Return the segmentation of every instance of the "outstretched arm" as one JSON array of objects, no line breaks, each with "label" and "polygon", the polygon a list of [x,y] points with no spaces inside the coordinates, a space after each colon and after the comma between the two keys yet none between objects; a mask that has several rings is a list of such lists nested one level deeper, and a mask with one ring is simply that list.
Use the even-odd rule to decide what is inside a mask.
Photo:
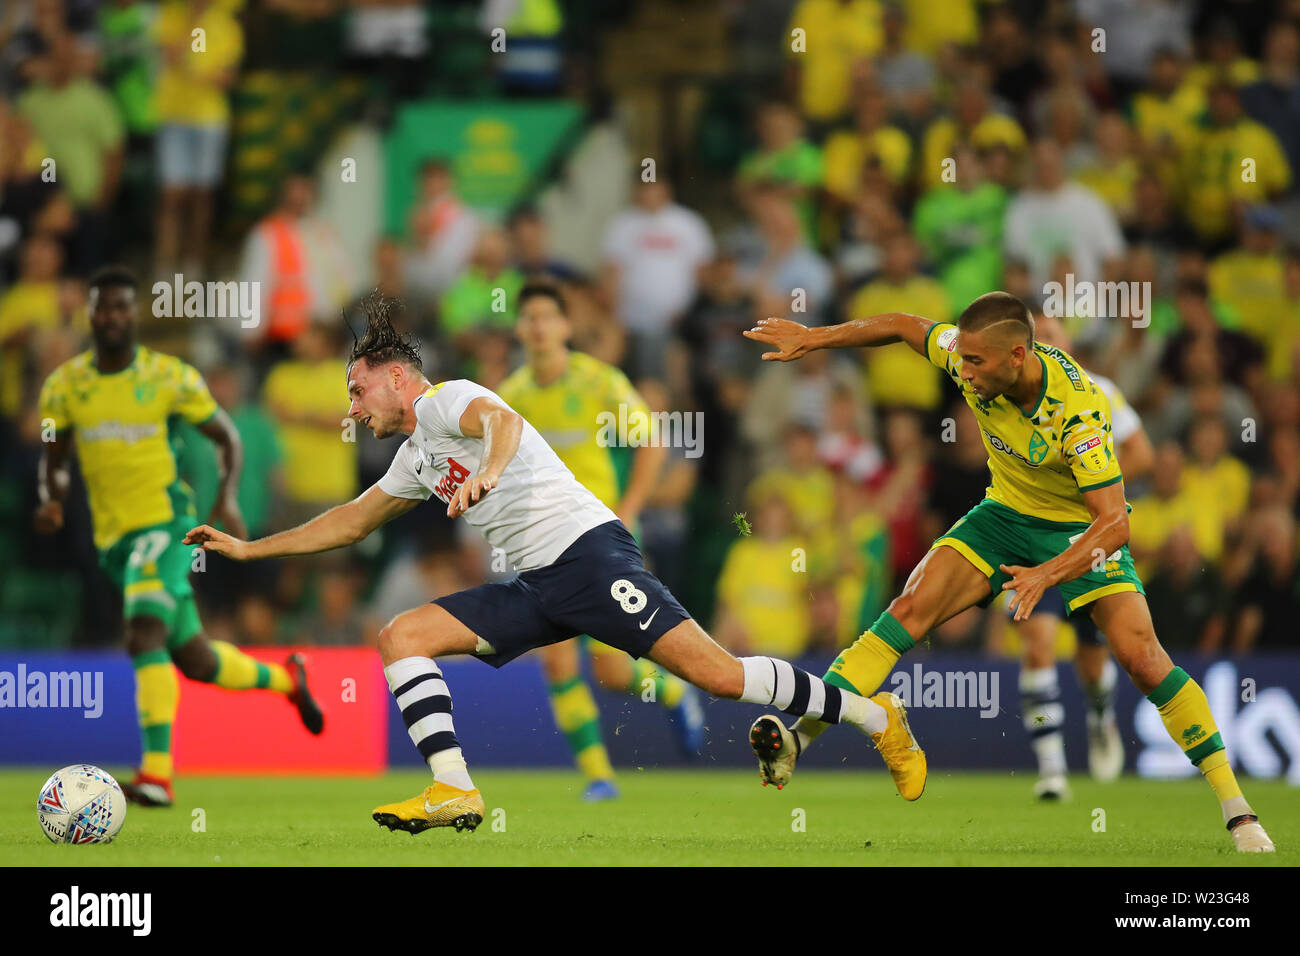
[{"label": "outstretched arm", "polygon": [[329,510],[298,527],[254,541],[245,541],[206,525],[194,528],[184,537],[184,543],[225,555],[235,560],[244,561],[321,552],[353,544],[363,539],[382,524],[410,510],[420,503],[420,499],[392,497],[375,485],[351,501]]},{"label": "outstretched arm", "polygon": [[790,361],[816,349],[889,345],[901,341],[905,342],[915,351],[924,356],[926,352],[926,336],[935,321],[907,313],[883,313],[831,326],[810,328],[786,319],[770,318],[760,320],[756,327],[742,333],[748,338],[774,346],[778,351],[763,353],[762,360]]}]

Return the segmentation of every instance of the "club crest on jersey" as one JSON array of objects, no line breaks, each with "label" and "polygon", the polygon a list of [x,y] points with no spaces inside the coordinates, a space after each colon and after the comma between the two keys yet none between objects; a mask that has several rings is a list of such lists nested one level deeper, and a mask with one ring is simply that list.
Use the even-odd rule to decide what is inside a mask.
[{"label": "club crest on jersey", "polygon": [[443,477],[435,489],[435,493],[443,500],[449,502],[459,487],[470,474],[469,470],[449,456],[447,462],[449,470],[447,475]]},{"label": "club crest on jersey", "polygon": [[936,343],[939,348],[945,351],[950,352],[954,351],[958,330],[954,327],[940,332],[936,338]]}]

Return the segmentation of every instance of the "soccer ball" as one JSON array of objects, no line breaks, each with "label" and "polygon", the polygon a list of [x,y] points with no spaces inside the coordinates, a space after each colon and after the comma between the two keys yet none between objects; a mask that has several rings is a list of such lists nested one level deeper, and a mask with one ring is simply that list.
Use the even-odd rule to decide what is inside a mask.
[{"label": "soccer ball", "polygon": [[125,819],[127,800],[117,781],[105,771],[92,765],[80,764],[62,768],[51,775],[40,790],[37,806],[38,820],[45,835],[53,843],[90,844],[111,842],[122,828]]}]

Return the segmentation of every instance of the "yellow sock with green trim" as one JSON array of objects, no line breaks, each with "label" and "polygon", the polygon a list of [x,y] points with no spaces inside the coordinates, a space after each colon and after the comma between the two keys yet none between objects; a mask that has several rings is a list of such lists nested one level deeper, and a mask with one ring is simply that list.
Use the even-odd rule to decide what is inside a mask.
[{"label": "yellow sock with green trim", "polygon": [[915,646],[915,641],[888,611],[882,613],[869,629],[860,636],[855,643],[841,653],[831,665],[822,680],[867,698],[876,692],[902,655]]},{"label": "yellow sock with green trim", "polygon": [[680,702],[685,692],[685,685],[680,679],[662,670],[651,661],[643,658],[632,661],[632,677],[627,688],[627,693],[633,696],[642,697],[648,689],[653,689],[653,701],[669,709],[676,707]]},{"label": "yellow sock with green trim", "polygon": [[293,692],[293,682],[286,669],[280,664],[262,662],[246,654],[227,642],[210,641],[218,660],[218,668],[211,682],[221,687],[229,689],[269,689],[284,694]]},{"label": "yellow sock with green trim", "polygon": [[556,722],[567,740],[579,768],[589,780],[611,779],[615,776],[602,738],[598,709],[588,687],[580,676],[550,686],[548,690]]},{"label": "yellow sock with green trim", "polygon": [[1237,781],[1203,690],[1180,667],[1176,666],[1146,698],[1156,707],[1171,738],[1180,745],[1187,757],[1199,769],[1219,800],[1225,822],[1252,812]]},{"label": "yellow sock with green trim", "polygon": [[171,733],[179,703],[179,680],[174,666],[166,650],[160,648],[132,657],[136,677],[138,718],[141,731],[143,755],[140,768],[141,773],[159,780],[170,780],[173,773],[173,761],[171,751]]}]

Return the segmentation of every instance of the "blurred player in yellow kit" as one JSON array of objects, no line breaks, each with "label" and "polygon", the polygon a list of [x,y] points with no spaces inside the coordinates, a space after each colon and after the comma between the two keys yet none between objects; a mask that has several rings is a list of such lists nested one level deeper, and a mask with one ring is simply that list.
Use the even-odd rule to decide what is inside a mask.
[{"label": "blurred player in yellow kit", "polygon": [[[568,346],[572,330],[562,294],[552,285],[530,282],[519,293],[516,333],[526,352],[527,363],[506,379],[497,390],[502,399],[536,428],[577,480],[618,515],[627,528],[635,532],[638,518],[663,465],[664,451],[655,440],[649,408],[621,371]],[[691,757],[702,745],[702,710],[696,690],[644,658],[637,660],[588,636],[544,647],[539,650],[556,719],[588,783],[583,796],[590,801],[617,797],[613,771],[603,740],[598,709],[581,672],[580,651],[589,650],[596,679],[607,689],[644,698],[652,688],[654,701],[671,712],[679,745]],[[634,449],[630,475],[622,491],[615,461],[615,445],[627,446],[638,431],[646,440]],[[617,427],[620,421],[628,425],[621,433]]]},{"label": "blurred player in yellow kit", "polygon": [[[964,310],[955,326],[904,313],[885,313],[831,327],[810,329],[785,319],[765,319],[744,335],[774,347],[762,359],[791,361],[817,348],[872,346],[903,341],[953,379],[980,424],[992,479],[984,499],[940,537],[911,575],[900,595],[866,632],[834,661],[824,681],[861,695],[873,694],[905,652],[934,628],[970,606],[989,604],[1000,591],[1013,590],[1014,621],[1027,620],[1049,588],[1057,587],[1069,614],[1088,613],[1106,639],[1118,663],[1157,709],[1168,733],[1204,776],[1220,802],[1223,818],[1238,851],[1267,852],[1275,848],[1242,794],[1203,690],[1165,653],[1156,636],[1141,583],[1128,550],[1129,520],[1121,470],[1114,448],[1108,397],[1066,352],[1035,342],[1033,317],[1022,301],[1002,291],[980,296]],[[755,722],[750,733],[764,782],[788,783],[797,758],[827,725],[802,717],[791,730],[766,714]],[[901,793],[909,801],[923,795],[927,773],[926,760],[903,715],[871,735]]]},{"label": "blurred player in yellow kit", "polygon": [[167,806],[173,803],[171,733],[180,700],[176,668],[191,679],[237,690],[270,689],[293,701],[306,728],[319,735],[324,717],[307,690],[304,662],[295,654],[283,665],[262,663],[229,644],[205,637],[189,581],[191,550],[181,542],[194,520],[192,492],[178,477],[169,424],[177,416],[192,424],[217,445],[222,474],[211,521],[221,521],[235,533],[244,533],[236,497],[243,452],[238,433],[195,369],[176,358],[136,344],[137,278],[122,267],[107,267],[90,280],[89,308],[93,347],[62,364],[45,380],[40,397],[40,415],[54,437],[43,445],[38,477],[37,530],[51,534],[63,527],[63,504],[69,488],[69,451],[74,444],[88,495],[101,568],[123,592],[126,642],[136,674],[138,712],[144,756],[135,780],[122,787],[130,801],[149,806]]}]

